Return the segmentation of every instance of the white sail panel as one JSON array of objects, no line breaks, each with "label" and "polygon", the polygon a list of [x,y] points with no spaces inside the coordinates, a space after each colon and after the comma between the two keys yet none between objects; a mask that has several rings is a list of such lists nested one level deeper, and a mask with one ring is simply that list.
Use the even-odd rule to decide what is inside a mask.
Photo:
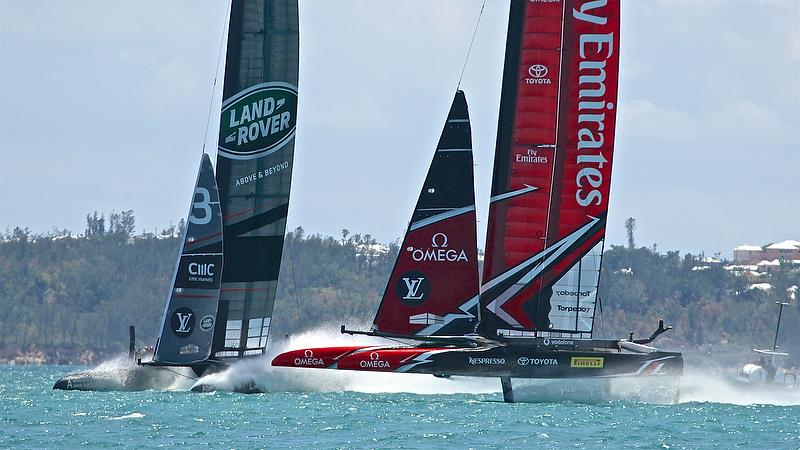
[{"label": "white sail panel", "polygon": [[551,299],[551,310],[548,317],[552,325],[551,329],[563,332],[591,333],[595,311],[599,278],[599,272],[602,255],[603,241],[600,241],[559,279],[554,284],[552,288],[553,292]]}]

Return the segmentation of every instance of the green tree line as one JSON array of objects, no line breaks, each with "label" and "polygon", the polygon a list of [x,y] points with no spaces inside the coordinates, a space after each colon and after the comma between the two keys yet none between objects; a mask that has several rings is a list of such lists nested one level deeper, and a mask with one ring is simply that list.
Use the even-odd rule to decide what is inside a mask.
[{"label": "green tree line", "polygon": [[[135,222],[132,210],[105,215],[87,214],[87,228],[81,236],[62,229],[40,235],[18,228],[0,234],[0,301],[4,307],[0,319],[0,359],[39,349],[53,362],[74,362],[86,350],[103,357],[125,351],[128,324],[136,324],[140,343],[153,343],[158,332],[178,253],[183,222],[156,233],[133,234]],[[632,237],[626,246],[611,246],[604,252],[599,305],[595,328],[597,337],[627,337],[631,331],[637,338],[649,335],[660,317],[676,328],[657,342],[661,347],[700,351],[723,348],[744,352],[753,346],[768,347],[772,342],[777,314],[776,301],[786,301],[786,288],[800,284],[800,271],[787,262],[768,275],[756,281],[724,269],[724,264],[707,264],[701,256],[675,252],[659,253],[654,249],[634,246]],[[399,249],[397,242],[381,246],[368,234],[351,234],[345,229],[339,237],[306,235],[301,227],[287,233],[273,324],[273,337],[325,327],[335,331],[341,323],[354,327],[369,327]],[[781,345],[791,352],[800,342],[799,312],[794,307],[784,312]],[[755,282],[768,282],[774,286],[768,291],[747,288]]]}]

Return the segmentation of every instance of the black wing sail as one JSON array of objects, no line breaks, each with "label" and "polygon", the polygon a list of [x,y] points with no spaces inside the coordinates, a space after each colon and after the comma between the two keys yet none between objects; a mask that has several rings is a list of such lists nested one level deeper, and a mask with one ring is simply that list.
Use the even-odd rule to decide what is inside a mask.
[{"label": "black wing sail", "polygon": [[222,217],[213,166],[207,154],[203,154],[181,251],[173,280],[172,288],[165,312],[160,335],[154,354],[154,362],[169,365],[189,365],[205,361],[211,354],[223,264]]},{"label": "black wing sail", "polygon": [[454,99],[427,175],[372,327],[374,331],[408,335],[461,335],[473,333],[477,325],[479,298],[476,221],[471,130],[466,100],[463,91],[458,91]]},{"label": "black wing sail", "polygon": [[221,292],[213,350],[213,358],[231,358],[263,354],[267,341],[276,291],[286,224],[293,159],[297,104],[297,90],[299,55],[298,0],[232,0],[217,160],[217,175],[223,216],[225,251]]}]

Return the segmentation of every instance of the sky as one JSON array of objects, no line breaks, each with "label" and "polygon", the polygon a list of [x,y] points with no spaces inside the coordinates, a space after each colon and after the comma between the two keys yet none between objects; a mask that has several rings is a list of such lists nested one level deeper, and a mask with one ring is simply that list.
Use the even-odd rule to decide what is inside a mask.
[{"label": "sky", "polygon": [[[179,0],[142,3],[83,0],[0,0],[0,230],[21,226],[39,232],[65,228],[81,234],[88,212],[134,209],[138,232],[164,227],[186,215],[204,142],[213,155],[221,90],[214,83],[227,6],[223,0]],[[625,243],[625,218],[637,219],[636,244],[684,252],[731,255],[736,244],[766,244],[800,236],[800,0],[631,0],[623,1],[617,131],[609,212],[608,242]],[[339,236],[342,229],[370,234],[383,243],[398,239],[405,230],[453,97],[483,0],[300,0],[301,51],[297,140],[288,228],[301,226],[308,232]],[[508,11],[507,1],[487,0],[461,85],[469,102],[476,167],[476,192],[481,248],[485,233]]]}]

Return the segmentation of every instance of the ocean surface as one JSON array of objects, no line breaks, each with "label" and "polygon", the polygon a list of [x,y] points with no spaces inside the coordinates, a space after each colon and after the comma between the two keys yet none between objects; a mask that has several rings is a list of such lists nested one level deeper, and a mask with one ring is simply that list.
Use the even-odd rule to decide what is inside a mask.
[{"label": "ocean surface", "polygon": [[266,387],[274,392],[248,395],[223,392],[195,393],[184,390],[188,386],[175,386],[173,391],[113,392],[53,391],[51,386],[61,376],[82,367],[51,366],[0,366],[0,448],[101,448],[122,447],[145,448],[446,448],[626,448],[681,449],[723,448],[800,449],[800,405],[800,393],[742,396],[720,388],[718,381],[701,377],[684,381],[682,403],[665,405],[629,400],[594,401],[558,401],[504,404],[497,380],[439,379],[425,375],[381,374],[295,369],[267,369],[259,375],[270,377]]}]

